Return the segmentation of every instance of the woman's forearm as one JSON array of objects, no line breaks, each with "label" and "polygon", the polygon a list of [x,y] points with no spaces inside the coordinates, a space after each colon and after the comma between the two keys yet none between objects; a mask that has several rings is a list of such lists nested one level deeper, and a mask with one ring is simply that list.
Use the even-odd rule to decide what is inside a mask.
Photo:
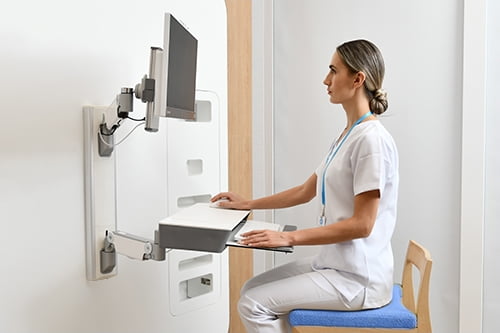
[{"label": "woman's forearm", "polygon": [[314,173],[306,182],[300,185],[278,193],[265,197],[253,200],[249,200],[249,205],[251,209],[273,209],[290,207],[308,202],[316,195],[316,176]]}]

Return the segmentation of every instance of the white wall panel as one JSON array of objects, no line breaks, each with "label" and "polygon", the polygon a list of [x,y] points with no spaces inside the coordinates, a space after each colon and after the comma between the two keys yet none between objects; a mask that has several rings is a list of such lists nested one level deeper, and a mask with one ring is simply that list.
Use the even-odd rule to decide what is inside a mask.
[{"label": "white wall panel", "polygon": [[500,178],[497,173],[500,168],[500,152],[498,143],[500,142],[500,131],[497,130],[500,123],[500,97],[498,93],[500,86],[500,65],[498,59],[500,59],[500,23],[498,19],[500,15],[500,2],[491,0],[488,3],[487,32],[487,74],[486,89],[487,96],[486,103],[486,149],[485,192],[485,218],[484,261],[484,299],[483,333],[492,333],[500,331],[500,319],[498,315],[500,311],[500,293],[498,281],[500,281],[500,267],[498,263],[498,253],[500,253],[500,244],[497,239],[500,232],[500,208],[499,204],[500,198]]}]

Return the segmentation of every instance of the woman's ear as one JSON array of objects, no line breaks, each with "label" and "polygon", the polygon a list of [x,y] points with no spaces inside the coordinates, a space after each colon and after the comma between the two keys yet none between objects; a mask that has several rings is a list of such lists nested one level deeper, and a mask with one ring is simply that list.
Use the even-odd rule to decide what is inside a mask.
[{"label": "woman's ear", "polygon": [[360,71],[355,74],[354,75],[353,87],[356,88],[362,87],[364,83],[366,78],[365,74],[361,71]]}]

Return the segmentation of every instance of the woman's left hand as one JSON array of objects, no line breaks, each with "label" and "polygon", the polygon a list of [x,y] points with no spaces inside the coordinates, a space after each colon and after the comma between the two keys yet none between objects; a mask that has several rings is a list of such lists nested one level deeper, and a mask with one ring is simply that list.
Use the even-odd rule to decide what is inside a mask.
[{"label": "woman's left hand", "polygon": [[242,234],[243,239],[239,241],[241,244],[253,247],[263,247],[270,248],[286,246],[292,246],[290,234],[289,232],[281,232],[269,230],[254,230],[249,232]]}]

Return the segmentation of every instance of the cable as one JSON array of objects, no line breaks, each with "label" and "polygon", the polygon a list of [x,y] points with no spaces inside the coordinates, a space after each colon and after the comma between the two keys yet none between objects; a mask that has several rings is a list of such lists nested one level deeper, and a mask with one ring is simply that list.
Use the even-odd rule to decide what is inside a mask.
[{"label": "cable", "polygon": [[118,142],[113,146],[117,146],[126,140],[136,129],[142,125],[146,124],[144,123],[146,122],[142,122],[138,124],[126,135]]},{"label": "cable", "polygon": [[103,139],[101,131],[98,131],[98,134],[99,138],[103,144],[111,148],[113,148],[119,145],[125,141],[138,127],[145,124],[145,122],[142,122],[138,124],[127,134],[119,141],[116,144],[112,145],[108,143]]},{"label": "cable", "polygon": [[102,135],[103,135],[99,129],[98,134],[99,140],[106,146],[111,147],[109,148],[114,148],[114,145],[109,144],[103,139]]},{"label": "cable", "polygon": [[[99,129],[100,136],[112,136],[118,127],[120,126],[123,119],[119,118],[121,119],[118,119],[117,123],[112,126],[109,133],[101,133],[101,131]],[[115,107],[116,105],[116,99],[112,99],[114,100],[111,102],[103,113],[103,115],[105,114],[109,114],[109,111],[110,109]],[[104,122],[104,117],[103,120]]]},{"label": "cable", "polygon": [[127,119],[129,119],[133,121],[145,121],[146,119],[146,117],[144,117],[141,119],[136,119],[129,116],[127,116]]},{"label": "cable", "polygon": [[98,131],[104,136],[111,136],[115,134],[116,129],[120,127],[121,123],[123,120],[121,117],[117,122],[117,123],[112,126],[109,133],[102,133],[102,131]]}]

